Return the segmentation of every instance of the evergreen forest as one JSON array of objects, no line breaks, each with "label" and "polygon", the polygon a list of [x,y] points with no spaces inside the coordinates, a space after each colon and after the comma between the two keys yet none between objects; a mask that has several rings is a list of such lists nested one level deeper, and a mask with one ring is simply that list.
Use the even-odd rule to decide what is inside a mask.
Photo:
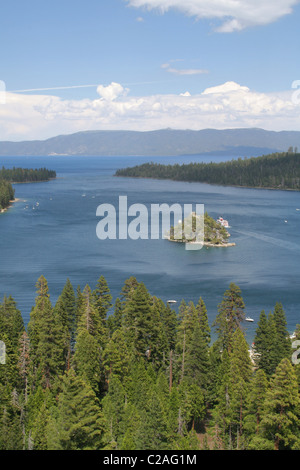
[{"label": "evergreen forest", "polygon": [[43,181],[47,181],[56,178],[56,172],[53,170],[49,170],[45,168],[35,169],[19,168],[13,167],[12,169],[8,169],[3,167],[0,170],[0,181],[3,180],[13,183],[38,182]]},{"label": "evergreen forest", "polygon": [[56,178],[56,172],[53,170],[49,170],[45,168],[35,169],[30,169],[18,168],[14,167],[11,169],[7,169],[3,167],[0,170],[0,212],[8,208],[10,204],[15,198],[15,192],[12,186],[12,183],[20,183],[35,182],[48,181],[51,179]]},{"label": "evergreen forest", "polygon": [[93,288],[88,285],[74,289],[68,278],[57,300],[52,303],[46,278],[42,275],[36,282],[36,296],[26,328],[16,303],[11,296],[5,296],[0,306],[0,339],[5,348],[0,360],[0,450],[112,450],[116,451],[153,450],[300,450],[300,366],[296,360],[292,342],[300,338],[300,325],[296,325],[293,340],[288,332],[283,306],[278,302],[269,313],[261,312],[255,334],[254,344],[249,346],[246,339],[245,305],[240,287],[233,283],[229,285],[219,305],[216,317],[210,326],[205,301],[201,296],[196,304],[184,298],[178,307],[178,312],[148,291],[145,285],[134,277],[127,279],[114,303],[106,279],[101,275]]},{"label": "evergreen forest", "polygon": [[15,192],[13,188],[11,183],[5,180],[0,180],[0,212],[5,209],[9,207],[11,201],[14,200],[15,196]]},{"label": "evergreen forest", "polygon": [[218,163],[192,163],[184,164],[166,165],[155,163],[146,163],[133,167],[124,169],[120,169],[116,172],[115,176],[167,179],[178,181],[197,182],[228,186],[250,187],[257,188],[266,188],[286,190],[300,190],[300,154],[290,149],[288,152],[271,154],[259,157],[244,158]]}]

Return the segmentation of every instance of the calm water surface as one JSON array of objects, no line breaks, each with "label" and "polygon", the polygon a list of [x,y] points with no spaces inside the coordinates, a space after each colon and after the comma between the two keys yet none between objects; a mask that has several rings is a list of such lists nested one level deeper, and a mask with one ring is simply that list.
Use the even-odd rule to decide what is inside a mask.
[{"label": "calm water surface", "polygon": [[[60,293],[68,276],[75,289],[79,285],[83,288],[87,283],[93,288],[101,274],[105,275],[115,301],[127,277],[134,276],[145,283],[150,292],[166,301],[170,299],[191,301],[196,302],[201,295],[208,309],[209,320],[212,324],[217,312],[217,307],[231,281],[240,286],[246,305],[246,314],[252,317],[256,322],[247,324],[247,338],[252,340],[261,310],[271,311],[277,301],[282,302],[286,313],[289,331],[292,332],[299,321],[300,293],[299,285],[300,263],[300,193],[296,192],[232,188],[202,184],[113,177],[115,170],[147,161],[157,161],[164,163],[221,160],[198,156],[169,158],[119,157],[20,157],[0,158],[0,166],[45,167],[56,170],[58,179],[44,183],[15,185],[16,197],[20,199],[10,210],[0,216],[0,299],[6,294],[14,296],[27,324],[35,296],[35,284],[41,273],[47,278],[53,304]],[[203,249],[198,251],[185,251],[184,245],[171,243],[165,240],[99,240],[96,235],[96,227],[99,220],[95,215],[98,204],[109,203],[118,207],[119,195],[128,195],[128,204],[142,203],[149,207],[153,203],[204,203],[209,214],[215,218],[222,216],[230,221],[231,240],[236,243],[236,247]]]}]

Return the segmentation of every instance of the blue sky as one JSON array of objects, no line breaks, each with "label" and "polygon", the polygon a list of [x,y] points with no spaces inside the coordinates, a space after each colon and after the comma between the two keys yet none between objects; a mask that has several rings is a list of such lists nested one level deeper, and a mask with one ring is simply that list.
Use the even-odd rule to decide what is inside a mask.
[{"label": "blue sky", "polygon": [[298,45],[299,39],[300,4],[298,0],[230,0],[191,0],[184,2],[177,0],[43,0],[11,0],[1,6],[0,24],[1,50],[0,80],[4,82],[7,90],[6,105],[0,108],[0,139],[25,140],[90,129],[115,128],[145,130],[163,127],[190,128],[217,127],[257,127],[300,130],[299,106],[292,102],[292,82],[300,78]]}]

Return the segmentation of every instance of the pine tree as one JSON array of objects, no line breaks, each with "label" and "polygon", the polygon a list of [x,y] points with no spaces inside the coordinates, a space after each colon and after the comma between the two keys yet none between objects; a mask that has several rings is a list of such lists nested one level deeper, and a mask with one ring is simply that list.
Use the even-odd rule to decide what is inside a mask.
[{"label": "pine tree", "polygon": [[88,330],[84,329],[81,329],[77,337],[74,355],[72,360],[72,364],[78,376],[82,378],[87,384],[89,384],[96,394],[99,393],[99,387],[101,379],[101,362],[100,349],[94,336],[90,334]]},{"label": "pine tree", "polygon": [[170,445],[168,441],[169,432],[168,423],[161,402],[155,393],[153,393],[148,403],[146,408],[141,411],[141,423],[137,433],[137,447],[141,450],[155,450],[157,451],[169,449]]},{"label": "pine tree", "polygon": [[128,378],[129,368],[129,352],[125,340],[124,334],[122,329],[117,329],[113,334],[111,338],[103,352],[103,364],[105,371],[107,381],[110,382],[110,378],[113,376],[118,378],[121,382],[126,381],[126,378]]},{"label": "pine tree", "polygon": [[165,330],[163,326],[162,318],[165,306],[162,300],[157,298],[158,297],[153,297],[152,302],[152,315],[151,313],[152,320],[151,335],[149,341],[148,360],[154,365],[156,369],[160,369],[168,361],[169,355],[169,348],[167,335]]},{"label": "pine tree", "polygon": [[268,323],[268,319],[266,315],[264,309],[260,315],[258,323],[254,340],[255,358],[255,362],[258,367],[263,370],[267,373],[269,369],[269,359],[270,349],[272,346],[273,338],[271,338],[269,334]]},{"label": "pine tree", "polygon": [[9,450],[14,451],[19,450],[23,450],[23,441],[22,430],[19,413],[15,406],[11,405],[3,410],[3,412],[0,416],[0,450],[3,451],[3,450],[7,451]]},{"label": "pine tree", "polygon": [[274,313],[270,312],[267,318],[263,310],[262,311],[256,332],[255,341],[256,362],[257,366],[265,371],[267,375],[271,376],[282,359],[291,357],[292,352],[291,349],[291,343],[286,326],[286,322],[285,313],[281,304],[277,302],[274,309]]},{"label": "pine tree", "polygon": [[267,391],[269,386],[267,376],[263,369],[258,369],[255,373],[254,377],[250,385],[250,391],[249,398],[247,406],[246,415],[244,419],[244,429],[247,436],[248,443],[246,447],[250,449],[254,449],[258,444],[258,437],[260,433],[261,429],[261,424],[266,396]]},{"label": "pine tree", "polygon": [[124,309],[124,319],[123,324],[125,337],[129,348],[131,348],[141,357],[146,358],[151,346],[151,339],[153,326],[152,313],[152,303],[151,298],[144,284],[140,283],[134,290],[130,299],[128,300]]},{"label": "pine tree", "polygon": [[17,348],[19,339],[23,333],[25,329],[24,324],[21,313],[17,308],[17,304],[11,296],[8,297],[4,296],[3,302],[0,306],[0,336],[2,332],[3,333],[7,334],[9,337],[13,348]]},{"label": "pine tree", "polygon": [[278,361],[276,365],[280,363],[283,358],[290,358],[292,353],[291,347],[291,343],[288,332],[287,327],[286,317],[283,308],[282,304],[277,302],[274,309],[274,319],[276,327],[276,336],[274,341],[274,345],[276,350],[277,357],[277,361]]},{"label": "pine tree", "polygon": [[70,366],[71,351],[74,345],[75,337],[74,339],[75,331],[75,323],[76,319],[75,314],[76,314],[75,309],[75,295],[73,287],[69,279],[68,278],[61,294],[58,299],[54,308],[54,314],[56,318],[63,335],[64,349],[64,356],[67,370]]},{"label": "pine tree", "polygon": [[74,325],[75,332],[77,331],[81,318],[83,314],[84,306],[84,297],[80,287],[79,285],[76,290],[75,299],[75,327]]},{"label": "pine tree", "polygon": [[96,313],[93,305],[92,294],[91,290],[89,285],[86,285],[83,291],[78,299],[78,306],[79,310],[78,321],[76,330],[77,334],[83,329],[89,332],[90,334],[95,335],[96,333]]},{"label": "pine tree", "polygon": [[207,337],[205,333],[201,328],[198,318],[197,317],[194,326],[192,335],[189,342],[186,347],[185,374],[186,379],[189,383],[197,385],[203,392],[206,390],[207,386],[209,366],[208,348],[207,341]]},{"label": "pine tree", "polygon": [[245,318],[244,309],[246,308],[242,297],[240,288],[235,283],[230,283],[229,289],[224,294],[223,299],[218,308],[218,314],[213,325],[217,327],[218,337],[221,347],[227,349],[229,353],[232,347],[232,337],[236,329],[240,327],[242,322]]},{"label": "pine tree", "polygon": [[115,302],[114,311],[111,315],[108,316],[107,321],[107,327],[109,330],[109,338],[111,338],[112,334],[118,329],[122,327],[123,312],[121,300],[118,297]]},{"label": "pine tree", "polygon": [[250,384],[252,376],[252,366],[249,354],[248,346],[244,334],[239,327],[236,329],[232,337],[232,351],[230,355],[229,389],[231,420],[231,426],[232,438],[234,433],[236,437],[236,442],[237,448],[241,448],[241,439],[243,432],[243,420],[247,405],[247,401],[249,396]]},{"label": "pine tree", "polygon": [[38,280],[36,285],[37,289],[37,295],[35,307],[32,309],[28,326],[28,330],[31,348],[31,356],[37,372],[37,379],[42,381],[45,387],[50,387],[53,380],[57,375],[63,371],[65,366],[63,354],[64,348],[63,335],[53,311],[50,298],[47,281],[42,275]]},{"label": "pine tree", "polygon": [[177,330],[178,324],[178,319],[175,310],[171,309],[169,304],[167,304],[167,306],[161,311],[161,315],[162,327],[165,333],[168,344],[168,349],[173,351],[175,350]]},{"label": "pine tree", "polygon": [[104,421],[99,402],[91,387],[84,382],[81,377],[77,377],[71,368],[64,376],[61,384],[62,390],[58,398],[58,414],[52,425],[53,427],[52,432],[48,434],[48,450],[100,450],[103,446],[102,438],[104,429]]},{"label": "pine tree", "polygon": [[27,441],[27,449],[44,450],[48,450],[48,427],[51,416],[50,411],[56,404],[56,402],[53,393],[52,395],[53,390],[48,388],[44,389],[38,385],[37,389],[32,391],[28,398],[28,401],[26,407],[26,421],[27,435],[25,441]]},{"label": "pine tree", "polygon": [[[102,274],[98,280],[96,287],[92,294],[93,298],[94,307],[96,311],[96,328],[100,331],[105,333],[107,326],[106,324],[108,312],[112,306],[112,297],[106,280]],[[108,336],[108,333],[105,334]]]},{"label": "pine tree", "polygon": [[179,435],[174,441],[172,445],[172,449],[177,451],[181,451],[182,449],[183,451],[190,450],[188,451],[197,450],[202,450],[200,444],[199,440],[195,431],[191,429],[191,431],[185,433],[184,436]]},{"label": "pine tree", "polygon": [[28,388],[30,377],[30,372],[32,372],[31,368],[32,366],[30,358],[30,344],[28,335],[25,330],[19,341],[19,352],[18,365],[19,373],[22,379],[22,388],[24,396],[24,401],[26,404],[28,396]]},{"label": "pine tree", "polygon": [[119,449],[124,437],[124,431],[128,423],[125,421],[126,393],[122,384],[117,376],[112,376],[109,385],[108,392],[102,401],[103,413],[106,424],[105,433],[105,440],[108,444],[105,449]]},{"label": "pine tree", "polygon": [[37,415],[32,428],[31,437],[32,437],[34,450],[48,450],[48,427],[50,420],[50,413],[45,403],[43,403]]},{"label": "pine tree", "polygon": [[243,419],[246,412],[249,395],[252,372],[252,366],[249,354],[248,347],[245,337],[240,328],[237,328],[233,334],[231,344],[233,347],[229,355],[226,349],[222,352],[222,362],[219,369],[218,381],[216,385],[217,397],[217,403],[213,411],[216,436],[222,440],[222,447],[230,449],[242,447],[243,424]]},{"label": "pine tree", "polygon": [[59,297],[55,309],[60,321],[60,325],[67,328],[70,333],[74,330],[75,318],[75,310],[76,304],[75,293],[72,285],[69,278],[68,278],[60,296]]},{"label": "pine tree", "polygon": [[211,332],[208,320],[207,312],[207,308],[201,296],[196,306],[196,311],[199,319],[200,327],[206,340],[208,346],[210,344],[211,338]]},{"label": "pine tree", "polygon": [[120,450],[125,450],[130,451],[135,450],[139,450],[137,446],[137,439],[138,431],[140,428],[142,420],[141,419],[141,415],[138,411],[136,406],[131,403],[126,403],[124,411],[123,420],[120,424],[120,428],[122,439],[120,446]]},{"label": "pine tree", "polygon": [[270,389],[267,393],[265,403],[264,411],[261,423],[263,430],[264,437],[273,442],[274,450],[300,448],[299,431],[299,397],[297,380],[294,368],[289,360],[285,358],[281,360],[270,383]]},{"label": "pine tree", "polygon": [[187,348],[190,343],[193,334],[197,313],[194,305],[192,301],[187,305],[184,299],[183,299],[180,305],[179,310],[179,318],[176,349],[177,362],[176,366],[177,370],[177,375],[181,383],[184,380],[185,376],[186,356],[187,354]]},{"label": "pine tree", "polygon": [[139,284],[136,278],[132,276],[130,278],[125,281],[124,285],[120,294],[121,302],[124,309],[125,304],[132,298],[132,297],[136,288],[137,288]]}]

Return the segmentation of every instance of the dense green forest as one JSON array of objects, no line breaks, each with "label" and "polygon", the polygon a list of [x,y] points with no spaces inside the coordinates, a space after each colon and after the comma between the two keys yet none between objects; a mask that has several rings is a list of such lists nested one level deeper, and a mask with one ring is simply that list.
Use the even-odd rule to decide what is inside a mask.
[{"label": "dense green forest", "polygon": [[8,207],[10,203],[14,198],[14,194],[15,194],[14,190],[12,186],[8,181],[3,180],[2,181],[0,177],[0,212]]},{"label": "dense green forest", "polygon": [[130,168],[120,169],[116,172],[116,176],[168,179],[179,181],[200,182],[222,185],[263,188],[284,189],[300,190],[300,154],[290,151],[283,153],[276,153],[269,155],[258,157],[246,158],[217,163],[192,163],[180,165],[165,165],[154,163],[147,163]]},{"label": "dense green forest", "polygon": [[56,177],[56,172],[45,168],[35,169],[30,169],[18,168],[14,167],[11,169],[7,169],[3,167],[0,170],[0,211],[9,207],[10,201],[14,200],[15,191],[14,190],[11,183],[17,183],[34,182],[47,181]]},{"label": "dense green forest", "polygon": [[167,238],[171,241],[189,242],[203,239],[205,245],[221,245],[223,246],[228,245],[228,240],[230,236],[229,232],[220,223],[209,216],[205,211],[203,219],[203,230],[204,228],[203,238],[201,236],[202,229],[201,218],[198,214],[192,213],[181,222],[174,226],[171,226],[170,231],[166,233]]},{"label": "dense green forest", "polygon": [[49,170],[45,168],[35,169],[18,168],[14,167],[11,169],[7,169],[3,167],[0,171],[0,179],[8,181],[13,183],[36,182],[43,181],[47,181],[56,177],[56,172],[53,170]]},{"label": "dense green forest", "polygon": [[[41,275],[36,284],[36,298],[26,330],[19,310],[12,297],[5,297],[0,305],[0,338],[6,346],[6,363],[0,365],[0,449],[73,450],[81,449],[118,450],[277,449],[300,449],[300,367],[292,361],[292,347],[286,324],[285,312],[279,302],[268,315],[262,311],[257,325],[254,351],[250,350],[245,337],[245,306],[240,288],[232,282],[218,307],[218,314],[210,326],[204,300],[200,297],[198,303],[182,300],[177,313],[160,299],[150,294],[145,285],[133,277],[127,279],[113,307],[111,293],[105,278],[101,276],[92,291],[89,285],[75,290],[68,279],[56,302],[52,304],[46,279]],[[300,325],[296,326],[296,338],[300,339]]]}]

